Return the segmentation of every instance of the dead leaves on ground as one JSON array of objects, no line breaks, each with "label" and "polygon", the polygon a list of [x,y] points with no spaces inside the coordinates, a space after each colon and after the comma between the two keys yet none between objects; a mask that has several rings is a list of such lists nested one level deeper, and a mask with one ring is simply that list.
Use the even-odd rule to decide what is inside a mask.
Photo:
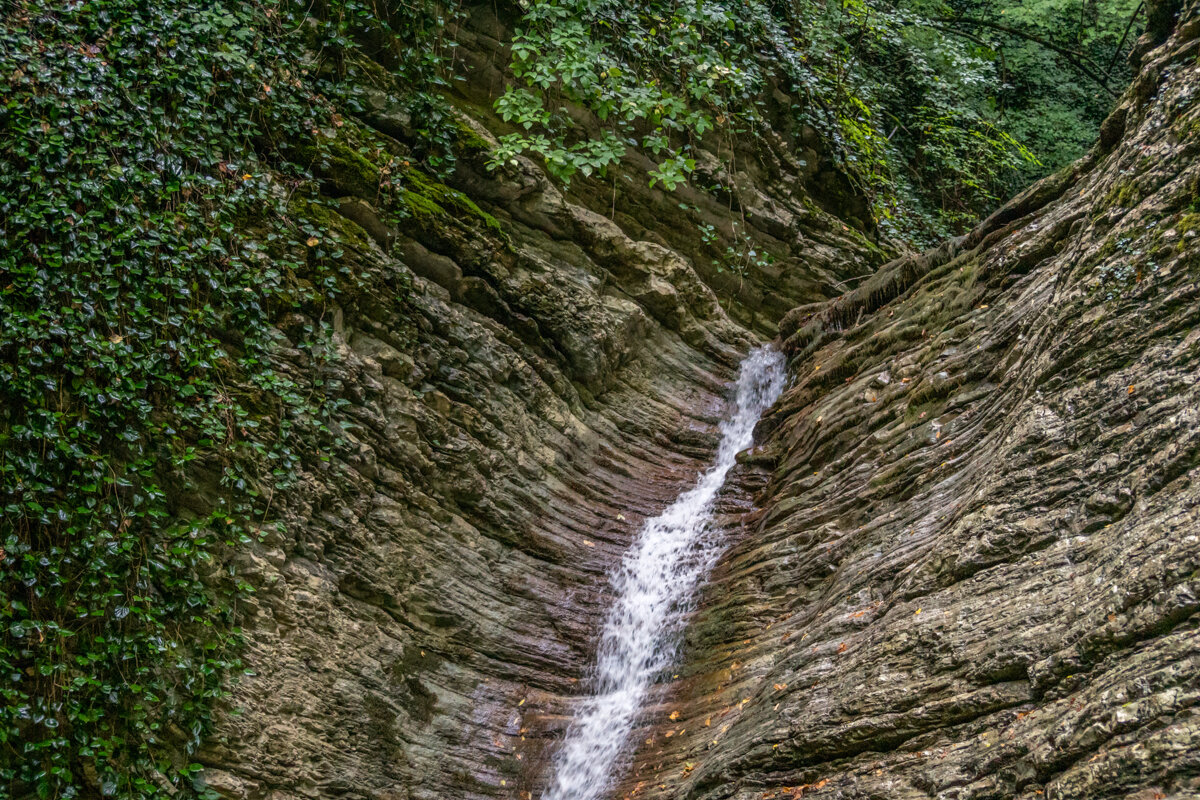
[{"label": "dead leaves on ground", "polygon": [[829,779],[822,779],[816,782],[794,787],[782,787],[777,790],[772,790],[764,791],[760,797],[764,800],[782,800],[789,797],[793,800],[804,797],[806,792],[822,789],[829,784]]}]

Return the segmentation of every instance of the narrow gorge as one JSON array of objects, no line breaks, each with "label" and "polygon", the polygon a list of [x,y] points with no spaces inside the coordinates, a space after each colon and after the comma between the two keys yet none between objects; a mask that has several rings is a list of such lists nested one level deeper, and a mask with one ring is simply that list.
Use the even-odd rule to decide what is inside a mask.
[{"label": "narrow gorge", "polygon": [[[269,381],[257,377],[249,317],[223,316],[211,369],[242,358],[194,436],[178,443],[161,391],[121,412],[156,424],[126,483],[113,482],[121,514],[86,557],[109,565],[128,549],[137,590],[106,590],[95,611],[40,611],[42,585],[68,596],[89,576],[49,564],[83,535],[27,496],[51,467],[21,453],[58,452],[29,408],[68,410],[69,380],[44,386],[17,366],[86,350],[112,387],[86,399],[80,431],[113,405],[121,374],[106,354],[140,339],[86,316],[112,299],[98,278],[86,300],[49,301],[23,284],[55,274],[55,237],[84,248],[136,228],[174,269],[194,251],[136,221],[140,200],[93,232],[84,193],[54,209],[58,226],[19,235],[18,211],[79,160],[66,156],[23,194],[0,199],[0,243],[16,255],[0,272],[5,391],[0,446],[3,467],[6,703],[2,797],[202,797],[208,800],[663,800],[1200,798],[1200,16],[1195,1],[1149,0],[1132,70],[1087,154],[1023,190],[970,228],[920,252],[891,235],[829,133],[788,117],[799,102],[781,79],[764,91],[762,132],[692,136],[687,180],[674,181],[644,147],[631,147],[604,171],[561,179],[537,151],[505,152],[521,129],[495,103],[513,79],[513,36],[529,3],[466,3],[448,23],[455,43],[442,68],[454,167],[439,175],[422,165],[434,114],[402,103],[404,57],[363,33],[351,55],[315,58],[285,74],[321,113],[287,136],[246,135],[261,161],[221,159],[210,182],[162,186],[171,214],[211,187],[282,206],[292,241],[276,235],[272,213],[201,211],[162,230],[202,224],[220,246],[212,292],[237,256],[262,274],[282,263],[285,302],[262,303]],[[131,633],[143,601],[175,590],[149,580],[158,545],[120,545],[126,530],[165,530],[181,519],[214,553],[186,564],[188,575],[237,599],[194,625],[237,630],[220,672],[156,631],[144,650]],[[117,16],[96,24],[88,46],[27,49],[97,71],[114,32],[138,26]],[[240,64],[223,41],[203,80],[228,68],[259,110],[287,88]],[[280,433],[249,453],[264,468],[242,482],[205,442],[253,438],[257,425]],[[164,330],[211,301],[200,281],[176,287],[184,312],[158,297],[146,325]],[[18,2],[5,16],[15,41],[66,12]],[[90,635],[114,645],[117,672],[102,678],[74,643]],[[152,651],[188,666],[168,686],[142,691]],[[154,474],[164,511],[135,522],[133,487]],[[137,159],[87,162],[86,181],[115,182]],[[195,369],[182,334],[157,352],[169,371]],[[606,119],[583,105],[570,107],[573,123],[600,142]],[[38,84],[39,67],[14,57],[9,86]],[[245,536],[231,533],[245,485],[253,486]],[[338,74],[341,96],[306,88],[323,71]],[[173,40],[154,39],[151,62],[175,57]],[[201,694],[212,711],[192,724],[187,708]],[[103,440],[116,452],[134,452],[134,435]],[[299,442],[288,459],[268,454],[290,435]],[[110,726],[84,745],[82,719]],[[37,648],[82,618],[49,655]],[[36,327],[48,331],[25,351],[14,344]],[[70,723],[55,717],[86,689]],[[127,96],[168,76],[130,80]],[[75,313],[88,333],[58,330]],[[13,388],[27,379],[44,402]],[[58,135],[32,121],[29,137]]]}]

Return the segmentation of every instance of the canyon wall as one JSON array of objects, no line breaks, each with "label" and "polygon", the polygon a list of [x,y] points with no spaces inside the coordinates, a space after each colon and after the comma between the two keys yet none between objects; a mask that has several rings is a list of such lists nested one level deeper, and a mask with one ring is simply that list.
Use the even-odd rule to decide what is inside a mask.
[{"label": "canyon wall", "polygon": [[[357,280],[326,313],[335,330],[332,359],[318,366],[285,346],[279,370],[341,405],[331,422],[347,430],[349,444],[323,453],[275,508],[283,528],[239,560],[238,570],[257,590],[242,614],[249,674],[238,679],[214,732],[199,755],[205,785],[230,798],[342,797],[427,800],[527,796],[544,778],[550,748],[566,723],[567,700],[578,693],[608,596],[607,576],[644,520],[667,505],[711,461],[730,382],[749,347],[776,333],[781,314],[798,303],[837,295],[846,280],[867,275],[883,261],[883,250],[811,199],[804,181],[834,179],[780,159],[748,159],[746,168],[729,175],[708,152],[713,177],[738,186],[736,215],[727,196],[650,189],[645,164],[632,155],[608,180],[576,181],[567,194],[527,160],[493,174],[485,167],[487,148],[504,126],[490,112],[510,31],[489,6],[476,8],[457,32],[465,84],[453,98],[462,126],[458,168],[447,186],[413,169],[403,175],[413,215],[392,221],[375,205],[380,169],[410,152],[414,125],[390,101],[399,89],[381,77],[362,86],[365,108],[331,132],[333,157],[313,163],[333,212],[323,214]],[[735,276],[698,257],[701,223],[730,234],[734,218],[752,243],[782,258]],[[316,321],[293,313],[278,328],[294,343]],[[366,140],[381,144],[377,163],[347,145]]]},{"label": "canyon wall", "polygon": [[[373,205],[370,160],[315,164],[361,283],[333,310],[336,354],[320,375],[352,440],[312,466],[278,509],[285,526],[239,564],[258,591],[244,613],[248,665],[200,757],[205,783],[226,798],[416,800],[535,797],[588,665],[608,590],[606,577],[646,517],[657,513],[709,463],[736,363],[755,341],[778,336],[795,377],[721,501],[722,521],[734,541],[688,630],[681,667],[658,687],[621,797],[1187,797],[1200,791],[1200,720],[1197,716],[1200,427],[1197,236],[1200,232],[1200,26],[1190,12],[1167,44],[1147,42],[1141,72],[1087,159],[1020,195],[967,237],[890,263],[857,214],[861,201],[821,159],[788,157],[812,136],[801,131],[749,151],[733,175],[713,155],[711,170],[736,196],[650,189],[635,155],[609,178],[556,187],[529,161],[494,174],[483,167],[488,143],[505,128],[490,112],[513,14],[480,5],[459,30],[465,81],[454,97],[464,129],[460,167],[448,186],[423,180],[419,215],[387,222]],[[715,269],[697,244],[699,224],[729,225],[734,216],[776,263],[738,275]],[[367,132],[402,156],[413,134],[381,78],[338,136]],[[314,386],[316,368],[295,351],[281,356],[287,373]],[[290,317],[279,324],[285,338],[313,323]]]},{"label": "canyon wall", "polygon": [[1141,73],[1104,127],[1101,141],[1086,159],[1028,189],[967,236],[919,256],[892,261],[855,290],[832,302],[796,308],[780,326],[795,382],[760,428],[761,449],[747,456],[748,491],[760,486],[751,513],[732,511],[727,524],[738,535],[691,626],[679,680],[665,687],[645,728],[625,795],[646,798],[1182,798],[1200,795],[1200,537],[1200,66],[1200,24],[1192,5],[1166,45],[1145,42]]}]

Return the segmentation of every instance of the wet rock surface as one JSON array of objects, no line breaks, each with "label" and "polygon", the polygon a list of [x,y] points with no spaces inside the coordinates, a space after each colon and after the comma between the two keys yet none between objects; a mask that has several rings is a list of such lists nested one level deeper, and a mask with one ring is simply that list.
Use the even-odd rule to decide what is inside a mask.
[{"label": "wet rock surface", "polygon": [[761,426],[762,447],[744,458],[743,487],[730,495],[728,525],[739,542],[726,556],[689,630],[686,656],[641,729],[633,772],[613,796],[645,798],[1187,798],[1200,796],[1200,423],[1200,67],[1200,24],[1190,3],[1169,42],[1143,55],[1141,75],[1106,126],[1108,135],[1086,159],[1019,196],[970,235],[931,252],[895,261],[836,302],[798,307],[780,325],[795,382]]},{"label": "wet rock surface", "polygon": [[[451,186],[412,177],[419,212],[395,222],[376,205],[374,164],[360,157],[314,164],[333,208],[327,219],[360,279],[326,315],[333,323],[332,359],[310,364],[290,344],[316,322],[296,314],[281,321],[281,371],[338,402],[333,420],[349,439],[314,458],[299,487],[272,501],[283,527],[237,565],[257,591],[243,613],[247,668],[198,759],[205,784],[227,798],[379,798],[385,800],[527,797],[544,777],[551,745],[566,724],[567,699],[579,693],[609,592],[607,577],[645,518],[657,514],[711,462],[736,365],[793,304],[833,294],[829,286],[878,265],[880,251],[794,190],[756,188],[765,176],[742,175],[747,198],[774,209],[771,232],[750,225],[749,235],[778,251],[824,242],[811,257],[792,259],[787,272],[747,273],[731,293],[727,277],[695,259],[696,221],[682,214],[677,196],[650,190],[637,162],[621,166],[633,189],[614,205],[609,184],[579,181],[568,195],[525,160],[497,175],[486,170],[484,148],[499,125],[481,101],[489,92],[503,26],[483,7],[459,34],[468,82],[455,99],[468,140]],[[382,157],[404,158],[407,120],[389,111],[387,91],[367,90],[367,109],[328,135],[370,141]],[[700,194],[692,200],[712,218],[723,214],[719,200]],[[766,295],[777,308],[768,313],[758,309]]]},{"label": "wet rock surface", "polygon": [[[1200,606],[1200,265],[1200,27],[1191,4],[1171,39],[1138,46],[1143,69],[1090,156],[1018,197],[966,238],[888,264],[844,296],[845,282],[875,270],[884,252],[853,228],[857,198],[820,195],[837,178],[800,164],[789,149],[820,147],[812,138],[768,146],[721,182],[737,186],[747,232],[776,262],[738,277],[716,270],[697,243],[696,225],[730,223],[728,199],[685,190],[683,198],[649,189],[634,156],[618,171],[626,190],[583,180],[564,193],[527,161],[496,175],[484,169],[481,148],[465,153],[451,186],[435,186],[421,215],[388,223],[366,183],[332,163],[322,183],[339,210],[330,217],[364,280],[330,315],[337,357],[317,366],[284,347],[280,369],[338,401],[350,444],[329,448],[276,507],[284,526],[239,565],[258,590],[244,614],[248,668],[200,757],[205,782],[226,798],[419,800],[536,797],[590,661],[612,570],[645,517],[656,514],[710,462],[736,363],[755,340],[780,334],[794,382],[760,427],[758,447],[744,453],[718,509],[732,545],[687,630],[682,664],[661,682],[638,732],[631,771],[614,798],[1178,798],[1200,796],[1200,648],[1196,613]],[[484,144],[504,127],[488,112],[508,31],[490,7],[478,7],[460,34],[465,82],[456,98],[466,130]],[[366,109],[346,123],[401,156],[410,122],[389,109],[386,87],[372,87]],[[314,320],[281,320],[285,338]]]}]

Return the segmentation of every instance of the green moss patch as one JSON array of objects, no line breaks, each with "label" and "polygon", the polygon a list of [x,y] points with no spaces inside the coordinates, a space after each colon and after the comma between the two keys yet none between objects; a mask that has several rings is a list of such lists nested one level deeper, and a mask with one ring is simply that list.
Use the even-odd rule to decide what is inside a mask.
[{"label": "green moss patch", "polygon": [[408,168],[401,173],[401,204],[416,218],[470,218],[499,233],[502,229],[497,219],[483,210],[463,193],[435,180],[417,168]]}]

